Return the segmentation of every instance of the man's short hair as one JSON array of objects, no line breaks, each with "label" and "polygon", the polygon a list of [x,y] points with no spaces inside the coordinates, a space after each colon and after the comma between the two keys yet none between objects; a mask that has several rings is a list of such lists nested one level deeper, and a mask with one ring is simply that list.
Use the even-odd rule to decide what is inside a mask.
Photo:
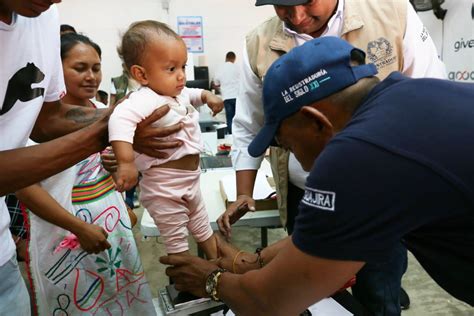
[{"label": "man's short hair", "polygon": [[226,60],[234,60],[236,57],[235,53],[232,51],[228,51],[230,52],[227,52],[226,56]]},{"label": "man's short hair", "polygon": [[60,34],[71,33],[77,33],[74,27],[70,25],[66,24],[62,24],[60,27]]},{"label": "man's short hair", "polygon": [[[97,93],[100,99],[99,101],[103,102],[104,104],[107,104],[108,102],[108,93],[106,91],[102,90],[97,90]],[[106,101],[104,102],[102,101]]]}]

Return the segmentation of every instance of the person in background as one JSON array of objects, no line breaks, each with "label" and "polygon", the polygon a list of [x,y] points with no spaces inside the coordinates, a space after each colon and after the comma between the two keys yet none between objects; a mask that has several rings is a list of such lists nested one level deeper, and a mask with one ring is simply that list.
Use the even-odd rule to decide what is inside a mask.
[{"label": "person in background", "polygon": [[66,24],[61,24],[60,27],[60,35],[66,34],[69,33],[77,33],[74,27],[70,25]]},{"label": "person in background", "polygon": [[129,93],[138,90],[140,84],[132,78],[131,78],[125,65],[123,63],[122,66],[123,70],[122,75],[112,78],[111,81],[112,82],[110,92],[110,105],[114,105],[118,102]]},{"label": "person in background", "polygon": [[214,87],[220,89],[221,96],[224,101],[224,105],[226,117],[227,127],[228,134],[232,134],[232,122],[235,114],[236,100],[238,94],[239,82],[240,78],[238,66],[235,64],[236,56],[234,52],[230,51],[231,52],[227,52],[225,59],[225,63],[216,73],[215,77],[213,81]]},{"label": "person in background", "polygon": [[[257,0],[256,5],[273,5],[277,15],[259,25],[246,36],[242,60],[241,83],[233,125],[233,136],[232,157],[237,179],[237,199],[218,219],[219,230],[229,238],[231,231],[231,224],[250,210],[255,210],[255,204],[252,197],[255,178],[263,157],[252,158],[248,153],[248,145],[264,124],[262,97],[262,86],[267,70],[276,59],[290,50],[314,38],[326,36],[336,36],[345,39],[354,45],[367,51],[367,61],[375,64],[378,69],[378,76],[381,80],[393,71],[399,71],[410,77],[424,77],[445,78],[445,67],[439,59],[434,43],[408,0],[379,1],[375,0],[360,1],[356,0]],[[402,308],[408,308],[410,302],[408,297],[401,287],[401,278],[407,267],[407,254],[402,245],[394,245],[400,254],[390,262],[373,266],[369,263],[358,273],[356,285],[352,287],[352,293],[366,308],[376,315],[399,315]],[[271,146],[270,151],[270,160],[277,191],[277,199],[282,223],[290,235],[293,231],[294,223],[303,194],[308,173],[304,171],[294,155],[286,150]]]},{"label": "person in background", "polygon": [[[111,111],[80,107],[59,102],[65,92],[60,55],[60,26],[57,8],[53,5],[61,0],[28,0],[18,1],[0,0],[0,40],[2,47],[0,58],[0,68],[2,72],[0,79],[0,91],[5,91],[0,97],[0,195],[0,280],[0,315],[31,315],[29,295],[20,273],[16,259],[14,241],[9,230],[10,218],[4,199],[5,195],[36,183],[69,167],[93,153],[102,150],[108,142],[107,137],[108,118]],[[169,108],[163,107],[158,110],[138,127],[134,144],[137,151],[155,155],[162,155],[161,150],[181,146],[180,141],[156,141],[155,136],[167,136],[180,130],[181,126],[177,125],[164,128],[150,127],[151,123],[166,114]],[[29,137],[44,144],[23,148]],[[94,243],[93,247],[103,247],[107,243]]]},{"label": "person in background", "polygon": [[[187,240],[189,230],[208,259],[217,258],[217,253],[215,240],[200,190],[200,153],[203,147],[199,124],[199,113],[195,107],[206,103],[215,115],[223,109],[223,101],[208,90],[186,88],[185,70],[187,59],[187,49],[183,40],[165,24],[155,21],[150,20],[133,23],[123,36],[119,51],[125,64],[132,77],[143,86],[137,91],[132,93],[116,108],[109,123],[109,137],[118,165],[114,180],[119,191],[124,191],[137,184],[138,176],[137,168],[142,174],[140,182],[140,202],[148,210],[164,239],[168,254],[189,256],[189,246]],[[137,124],[151,114],[156,108],[167,104],[171,106],[171,112],[156,124],[166,126],[180,122],[184,124],[183,130],[175,136],[185,144],[177,150],[170,150],[168,157],[161,159],[135,154],[132,147],[134,132]]]},{"label": "person in background", "polygon": [[[165,272],[174,280],[176,289],[222,300],[238,315],[296,315],[312,304],[329,296],[366,264],[384,263],[397,254],[393,245],[402,241],[432,278],[451,295],[474,306],[474,197],[474,147],[465,140],[474,138],[474,107],[474,85],[429,78],[412,79],[395,71],[381,82],[376,76],[377,70],[374,64],[365,64],[364,52],[337,37],[321,37],[307,42],[282,56],[267,71],[263,89],[265,125],[249,145],[249,153],[254,157],[262,154],[273,141],[293,152],[305,170],[310,172],[292,235],[254,254],[237,251],[224,242],[219,242],[220,261],[211,262],[197,258],[161,257],[160,262],[171,265]],[[236,271],[241,274],[230,273],[223,269]]]},{"label": "person in background", "polygon": [[105,105],[108,105],[108,93],[103,90],[97,90],[96,99],[98,101]]},{"label": "person in background", "polygon": [[[151,293],[143,269],[131,229],[132,225],[126,205],[120,193],[115,191],[112,177],[101,165],[100,153],[95,153],[71,168],[41,182],[41,188],[27,188],[17,192],[18,198],[36,213],[29,213],[30,237],[28,251],[30,272],[36,310],[40,314],[54,314],[58,307],[58,297],[69,298],[70,304],[65,309],[69,314],[76,315],[86,310],[90,313],[126,313],[146,315],[155,315]],[[61,36],[61,56],[67,93],[61,101],[86,107],[102,108],[106,106],[94,99],[102,79],[101,66],[101,51],[99,46],[84,35],[70,33]],[[43,213],[47,209],[55,213],[67,212],[72,214],[80,221],[101,226],[106,230],[108,246],[108,251],[88,254],[78,245],[73,245],[76,234],[87,233],[85,229],[71,233],[34,215]],[[71,261],[80,268],[70,269]],[[133,293],[135,299],[130,301],[128,293]],[[90,292],[98,286],[103,290]],[[113,297],[113,303],[109,302]]]}]

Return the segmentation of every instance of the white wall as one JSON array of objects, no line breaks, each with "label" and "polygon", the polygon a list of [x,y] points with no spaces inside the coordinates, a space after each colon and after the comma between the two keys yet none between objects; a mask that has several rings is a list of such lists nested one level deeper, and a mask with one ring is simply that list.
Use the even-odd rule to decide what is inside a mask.
[{"label": "white wall", "polygon": [[167,13],[162,8],[160,0],[65,0],[58,5],[61,23],[69,24],[75,27],[77,31],[88,36],[100,46],[102,50],[102,58],[103,80],[100,88],[108,93],[110,89],[110,78],[122,74],[121,61],[116,51],[120,39],[120,34],[126,30],[131,23],[138,20],[153,19],[166,22],[167,18]]},{"label": "white wall", "polygon": [[[225,54],[229,51],[234,51],[237,56],[237,63],[241,62],[242,51],[244,43],[245,34],[262,22],[275,14],[272,6],[265,6],[255,7],[255,0],[240,0],[236,1],[222,0],[203,0],[199,1],[179,0],[170,0],[168,24],[175,30],[177,30],[177,16],[203,16],[204,54],[194,54],[194,62],[196,66],[201,66],[200,61],[205,59],[209,68],[211,79],[219,66],[225,62]],[[199,58],[200,55],[205,57]]]},{"label": "white wall", "polygon": [[199,61],[206,60],[209,67],[211,78],[218,67],[223,63],[227,51],[232,50],[237,54],[237,62],[241,61],[241,54],[246,33],[267,18],[274,15],[273,6],[254,7],[255,0],[241,0],[237,1],[219,0],[203,0],[199,1],[181,0],[169,0],[169,11],[163,9],[162,1],[167,2],[167,0],[65,0],[58,5],[61,23],[69,24],[75,27],[77,31],[83,33],[99,44],[103,52],[102,58],[103,78],[101,89],[108,92],[110,88],[110,78],[121,74],[121,62],[116,52],[116,48],[119,43],[120,35],[131,23],[138,20],[153,19],[168,23],[173,29],[177,30],[177,16],[203,16],[204,54],[194,54],[194,65],[200,65]]}]

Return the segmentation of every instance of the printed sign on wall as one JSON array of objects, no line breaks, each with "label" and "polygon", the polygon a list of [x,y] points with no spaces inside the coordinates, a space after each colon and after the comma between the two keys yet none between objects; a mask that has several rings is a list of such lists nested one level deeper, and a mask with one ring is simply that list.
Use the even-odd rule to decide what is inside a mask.
[{"label": "printed sign on wall", "polygon": [[178,29],[178,33],[187,45],[188,52],[197,53],[204,53],[203,36],[203,31],[202,16],[177,16]]}]

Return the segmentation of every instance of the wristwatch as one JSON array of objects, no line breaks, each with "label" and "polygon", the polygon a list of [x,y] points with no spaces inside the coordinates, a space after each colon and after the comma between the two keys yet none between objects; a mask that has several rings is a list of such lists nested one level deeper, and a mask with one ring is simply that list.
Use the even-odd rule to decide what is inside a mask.
[{"label": "wristwatch", "polygon": [[222,268],[218,268],[209,274],[206,280],[205,290],[212,300],[216,301],[220,301],[220,300],[217,296],[218,292],[217,294],[218,283],[222,273],[227,272],[227,270]]}]

